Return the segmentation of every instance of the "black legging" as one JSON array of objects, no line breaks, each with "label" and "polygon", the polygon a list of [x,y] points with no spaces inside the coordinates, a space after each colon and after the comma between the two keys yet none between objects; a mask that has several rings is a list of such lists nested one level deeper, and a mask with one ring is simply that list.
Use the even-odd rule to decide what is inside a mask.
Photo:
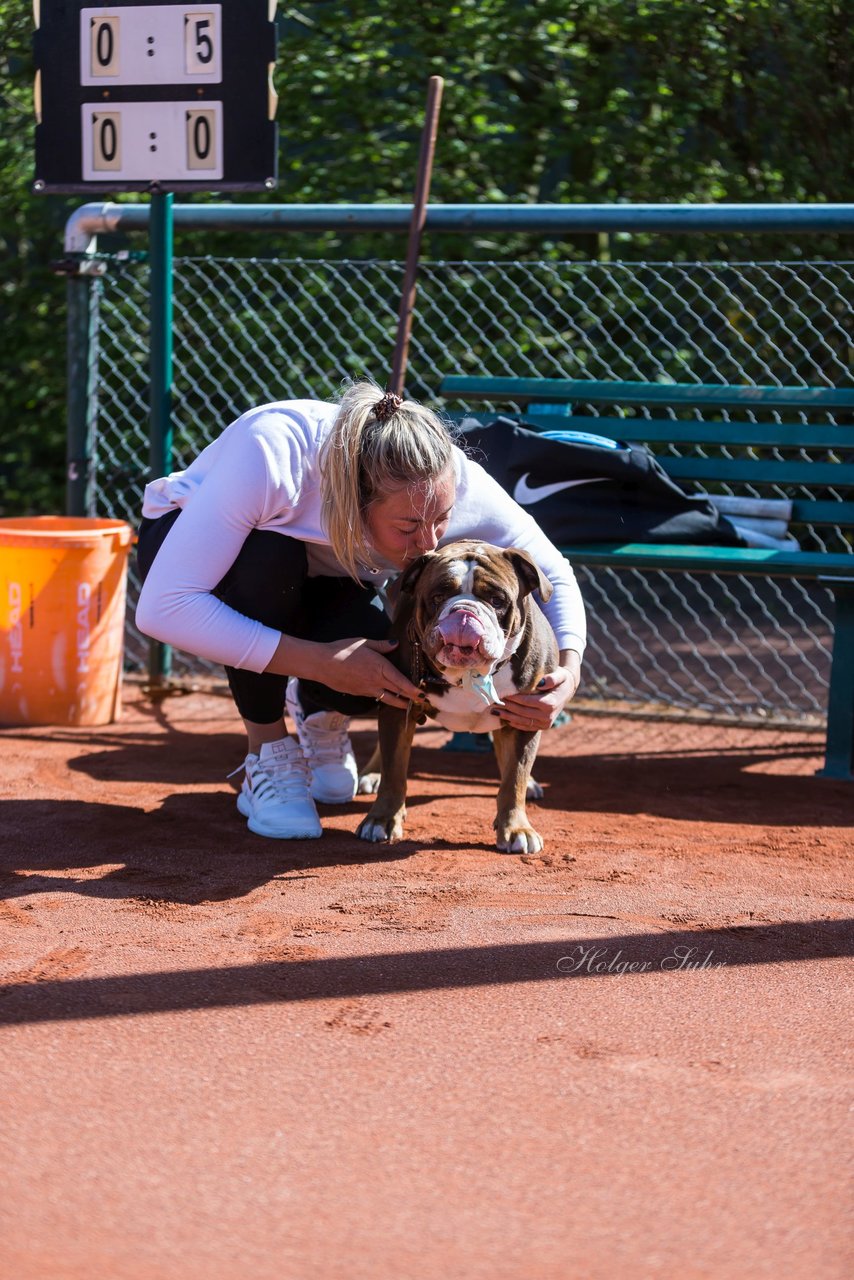
[{"label": "black legging", "polygon": [[[353,637],[385,639],[390,622],[373,590],[347,577],[308,577],[306,545],[276,531],[254,530],[249,533],[235,561],[212,594],[243,615],[292,636],[321,642]],[[225,666],[228,682],[241,717],[254,723],[268,724],[277,720],[283,713],[287,677]],[[334,710],[349,715],[365,715],[376,711],[375,699],[342,693],[315,682],[300,680],[300,701],[307,714],[320,710]],[[180,512],[176,511],[155,519],[143,518],[138,534],[137,561],[143,582],[164,539]]]}]

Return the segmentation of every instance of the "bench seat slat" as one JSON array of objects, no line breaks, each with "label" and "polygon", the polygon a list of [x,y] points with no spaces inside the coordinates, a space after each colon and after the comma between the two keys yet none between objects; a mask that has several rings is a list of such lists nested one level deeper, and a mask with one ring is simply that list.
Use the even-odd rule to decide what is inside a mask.
[{"label": "bench seat slat", "polygon": [[[776,423],[749,423],[635,419],[558,418],[542,416],[531,413],[523,416],[539,430],[571,430],[584,431],[627,442],[716,444],[727,446],[760,446],[786,448],[847,449],[854,451],[854,426],[836,426],[832,424]],[[493,414],[487,420],[494,420],[497,415]]]},{"label": "bench seat slat", "polygon": [[659,455],[658,460],[666,472],[673,478],[699,480],[706,482],[735,482],[749,484],[761,484],[831,486],[838,488],[854,488],[854,469],[841,463],[832,463],[747,459],[707,458],[681,458]]},{"label": "bench seat slat", "polygon": [[791,524],[797,523],[819,525],[837,525],[844,528],[849,527],[854,529],[854,502],[826,500],[794,499],[792,506]]},{"label": "bench seat slat", "polygon": [[737,573],[810,578],[827,577],[841,577],[854,580],[854,554],[780,551],[753,548],[709,547],[685,545],[631,543],[627,544],[602,544],[585,546],[561,546],[560,550],[573,565],[619,567],[621,562],[628,568]]},{"label": "bench seat slat", "polygon": [[[510,419],[518,418],[521,424],[538,431],[565,430],[580,431],[628,442],[716,444],[726,446],[759,446],[788,448],[847,449],[854,451],[854,425],[787,423],[756,423],[630,418],[594,418],[538,414],[533,410],[522,415],[504,414]],[[488,425],[501,415],[498,410],[490,413],[477,412],[450,414],[456,422]]]},{"label": "bench seat slat", "polygon": [[441,381],[439,392],[442,396],[504,400],[551,402],[565,401],[654,406],[727,407],[810,408],[815,409],[854,408],[854,388],[834,388],[740,386],[707,384],[676,384],[633,382],[610,382],[548,378],[476,377],[449,375]]}]

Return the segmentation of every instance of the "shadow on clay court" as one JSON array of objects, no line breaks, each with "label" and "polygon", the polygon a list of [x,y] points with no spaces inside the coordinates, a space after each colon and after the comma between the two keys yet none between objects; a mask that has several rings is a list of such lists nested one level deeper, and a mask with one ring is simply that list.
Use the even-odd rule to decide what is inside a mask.
[{"label": "shadow on clay court", "polygon": [[[590,938],[573,936],[570,925],[562,940],[246,964],[234,966],[96,978],[81,978],[13,984],[0,993],[0,1024],[126,1016],[398,993],[593,978],[643,982],[647,974],[666,975],[672,982],[691,981],[691,962],[696,969],[719,969],[843,957],[854,954],[854,920],[806,920],[770,925],[712,928]],[[595,967],[620,955],[636,967],[622,973]]]},{"label": "shadow on clay court", "polygon": [[[107,898],[148,899],[192,905],[241,897],[278,876],[327,866],[404,861],[425,846],[406,839],[393,846],[365,845],[352,834],[372,802],[365,796],[334,811],[347,821],[348,830],[326,829],[322,841],[270,842],[248,833],[234,803],[240,775],[228,783],[227,775],[241,766],[244,747],[242,734],[188,720],[184,729],[171,722],[160,705],[149,705],[149,725],[99,729],[27,731],[18,750],[34,739],[88,748],[78,755],[72,749],[63,767],[99,783],[98,800],[68,799],[13,799],[4,804],[5,839],[0,861],[5,891],[11,896],[60,890]],[[605,814],[629,816],[642,813],[668,819],[759,826],[845,826],[851,823],[852,786],[773,767],[816,755],[816,738],[777,743],[766,738],[760,748],[685,749],[669,726],[647,740],[656,750],[633,750],[630,726],[608,741],[596,730],[585,737],[547,737],[534,770],[546,793],[533,811]],[[432,746],[415,745],[411,765],[410,812],[429,805],[445,806],[450,815],[463,799],[483,814],[482,826],[459,840],[435,839],[431,848],[483,850],[495,855],[491,828],[498,772],[493,754],[440,751],[448,736],[432,731]],[[376,732],[364,721],[353,727],[358,761],[368,760]],[[130,790],[135,804],[105,803],[113,790],[124,799]],[[591,744],[587,754],[557,754]],[[11,745],[18,735],[5,730],[0,737]],[[146,797],[147,785],[159,787],[157,796]],[[164,783],[172,793],[161,799]]]},{"label": "shadow on clay court", "polygon": [[[4,839],[0,857],[0,895],[10,898],[58,891],[129,902],[195,905],[240,898],[278,878],[294,878],[324,867],[401,862],[425,850],[424,838],[387,845],[367,845],[354,837],[355,828],[370,806],[371,797],[360,797],[350,805],[321,810],[322,819],[333,813],[346,821],[347,830],[326,826],[322,841],[269,841],[248,833],[221,765],[231,739],[196,757],[139,743],[76,759],[70,765],[107,784],[114,783],[126,796],[128,785],[168,779],[177,790],[165,798],[133,805],[76,799],[17,799],[4,802]],[[609,761],[607,757],[541,758],[535,771],[546,790],[544,799],[530,811],[559,811],[571,821],[573,812],[624,815],[641,812],[679,820],[763,826],[845,826],[851,823],[851,784],[787,775],[745,773],[755,755],[685,760]],[[482,851],[496,858],[491,827],[496,786],[494,761],[458,755],[449,769],[446,753],[418,749],[413,756],[413,792],[407,802],[411,814],[428,805],[458,813],[461,800],[482,815],[460,839],[436,838],[429,845],[437,850]],[[207,783],[211,791],[180,789]]]},{"label": "shadow on clay court", "polygon": [[[626,751],[573,755],[539,754],[533,773],[546,792],[538,807],[573,812],[629,815],[640,812],[670,819],[766,826],[818,825],[851,826],[854,791],[851,784],[788,771],[779,773],[755,770],[817,755],[815,738],[748,749],[665,750],[649,753]],[[68,767],[101,782],[167,783],[175,787],[209,784],[234,804],[226,775],[242,763],[242,737],[235,733],[168,733],[165,739],[146,737],[128,743],[126,739],[69,760]],[[416,784],[407,802],[410,808],[463,794],[491,801],[497,792],[498,774],[493,754],[450,752],[415,745],[409,775]],[[357,758],[364,765],[372,750],[376,734],[367,730],[352,734]],[[355,825],[365,813],[368,797],[335,811],[352,814]],[[205,822],[208,806],[203,801],[198,808],[198,819]],[[217,817],[222,820],[227,810],[219,808]]]},{"label": "shadow on clay court", "polygon": [[350,833],[327,829],[322,840],[277,841],[250,834],[235,805],[232,791],[214,795],[195,793],[171,795],[155,810],[77,800],[8,801],[3,808],[7,837],[0,852],[0,896],[9,899],[40,893],[69,892],[102,899],[121,899],[133,903],[200,905],[240,898],[280,878],[295,878],[316,868],[404,861],[418,849],[412,841],[389,845],[365,845]]}]

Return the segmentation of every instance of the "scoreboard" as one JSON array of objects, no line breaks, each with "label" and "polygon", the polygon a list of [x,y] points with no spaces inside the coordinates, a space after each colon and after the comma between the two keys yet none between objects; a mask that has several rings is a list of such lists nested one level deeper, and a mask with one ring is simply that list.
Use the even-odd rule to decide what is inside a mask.
[{"label": "scoreboard", "polygon": [[62,192],[271,190],[276,186],[277,165],[276,96],[272,84],[275,61],[275,0],[222,0],[218,3],[150,3],[146,0],[117,0],[101,7],[69,0],[37,0],[34,45],[36,68],[36,192]]}]

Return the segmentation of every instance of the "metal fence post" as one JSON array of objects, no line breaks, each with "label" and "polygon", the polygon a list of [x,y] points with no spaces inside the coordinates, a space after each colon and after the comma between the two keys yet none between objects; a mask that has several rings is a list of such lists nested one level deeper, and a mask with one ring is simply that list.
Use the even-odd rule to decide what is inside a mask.
[{"label": "metal fence post", "polygon": [[[150,233],[150,434],[149,477],[153,479],[171,472],[173,439],[172,421],[173,231],[173,193],[154,191],[151,198]],[[171,647],[152,639],[149,650],[149,677],[152,685],[161,685],[171,673]]]},{"label": "metal fence post", "polygon": [[[67,277],[67,375],[66,514],[70,516],[92,516],[95,512],[94,476],[98,405],[97,394],[99,311],[100,285],[98,275],[102,273],[104,265],[87,258],[72,266]],[[98,271],[90,269],[97,265]]]},{"label": "metal fence post", "polygon": [[828,699],[828,713],[825,762],[817,776],[849,780],[854,778],[854,736],[852,712],[854,705],[854,584],[840,578],[825,578],[818,580],[833,591],[835,602],[835,633]]}]

